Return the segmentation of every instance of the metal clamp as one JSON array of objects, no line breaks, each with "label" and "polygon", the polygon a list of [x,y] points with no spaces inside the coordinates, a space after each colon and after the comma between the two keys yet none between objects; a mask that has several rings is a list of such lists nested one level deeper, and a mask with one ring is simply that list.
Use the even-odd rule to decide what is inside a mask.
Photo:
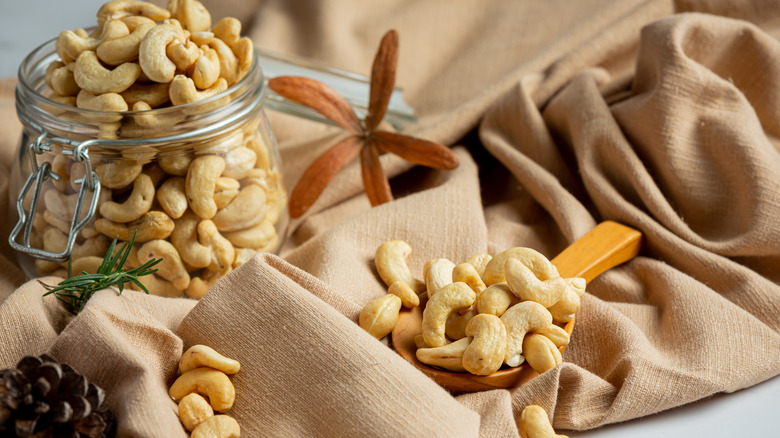
[{"label": "metal clamp", "polygon": [[[17,198],[16,205],[19,218],[9,237],[9,244],[13,249],[37,258],[57,262],[65,262],[70,257],[78,233],[94,216],[101,187],[98,175],[93,171],[88,152],[88,146],[96,141],[89,140],[79,143],[68,139],[58,138],[47,139],[47,132],[40,135],[28,146],[32,170],[21,190]],[[30,243],[33,221],[37,208],[43,183],[50,178],[59,182],[63,177],[52,171],[50,162],[45,162],[38,164],[37,156],[53,150],[52,143],[61,143],[74,146],[72,150],[63,150],[63,154],[72,156],[75,161],[84,163],[86,175],[73,181],[79,185],[77,201],[70,224],[66,248],[61,252],[54,252],[32,247]],[[91,200],[83,220],[79,220],[88,188],[92,193]],[[33,189],[30,211],[26,212],[24,206],[24,200],[31,188]],[[22,243],[17,242],[17,238],[23,228],[24,232]]]}]

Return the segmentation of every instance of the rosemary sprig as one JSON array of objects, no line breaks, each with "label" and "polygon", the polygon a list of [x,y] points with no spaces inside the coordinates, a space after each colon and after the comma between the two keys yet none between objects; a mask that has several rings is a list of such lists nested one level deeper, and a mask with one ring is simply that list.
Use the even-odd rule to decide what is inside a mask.
[{"label": "rosemary sprig", "polygon": [[95,274],[91,274],[84,271],[79,275],[71,276],[71,260],[68,261],[68,278],[64,280],[54,287],[42,283],[48,290],[43,296],[55,294],[57,298],[65,303],[74,314],[78,314],[84,307],[89,299],[98,291],[113,286],[118,286],[120,295],[124,289],[125,283],[132,282],[149,295],[148,289],[139,281],[139,277],[155,273],[157,269],[151,269],[163,259],[154,257],[138,267],[124,271],[124,265],[129,255],[136,236],[135,232],[130,241],[124,243],[116,253],[114,252],[117,242],[117,238],[115,238],[108,249],[103,261]]}]

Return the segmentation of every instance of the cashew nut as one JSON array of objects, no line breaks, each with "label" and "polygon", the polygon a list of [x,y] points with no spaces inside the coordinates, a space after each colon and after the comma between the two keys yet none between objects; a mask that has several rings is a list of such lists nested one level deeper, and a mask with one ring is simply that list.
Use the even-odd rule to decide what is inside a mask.
[{"label": "cashew nut", "polygon": [[180,218],[186,210],[188,205],[185,190],[185,180],[181,177],[171,177],[163,183],[157,191],[156,198],[160,205],[169,216],[174,219]]},{"label": "cashew nut", "polygon": [[476,254],[467,259],[466,263],[469,263],[473,265],[482,279],[484,276],[485,268],[492,258],[489,254],[483,253],[479,253],[481,254]]},{"label": "cashew nut", "polygon": [[547,337],[538,333],[533,333],[526,336],[523,341],[523,350],[526,360],[533,370],[540,374],[552,368],[561,363],[562,357],[558,347]]},{"label": "cashew nut", "polygon": [[537,251],[530,248],[520,247],[514,247],[506,250],[495,256],[487,264],[482,278],[487,286],[497,283],[505,281],[504,268],[506,261],[510,259],[518,259],[533,272],[536,277],[543,281],[559,276],[557,269],[546,257]]},{"label": "cashew nut", "polygon": [[[124,99],[128,105],[135,106],[136,103],[143,102],[149,105],[149,109],[161,106],[169,102],[168,91],[169,85],[164,83],[143,84],[139,83],[135,83],[120,94]],[[143,110],[134,107],[133,111]]]},{"label": "cashew nut", "polygon": [[236,56],[237,60],[237,71],[235,80],[236,82],[243,78],[248,73],[251,68],[254,55],[254,47],[251,39],[247,37],[243,37],[230,47]]},{"label": "cashew nut", "polygon": [[128,16],[120,19],[128,28],[131,33],[135,31],[139,27],[143,25],[156,24],[155,21],[147,17],[141,16]]},{"label": "cashew nut", "polygon": [[170,17],[170,12],[166,9],[145,1],[123,0],[115,0],[108,2],[101,6],[97,13],[98,24],[101,25],[106,22],[112,20],[122,19],[129,16],[143,16],[155,21],[159,21]]},{"label": "cashew nut", "polygon": [[94,51],[84,51],[77,58],[73,74],[76,82],[81,88],[94,94],[119,93],[130,87],[136,80],[140,73],[140,68],[137,63],[129,62],[123,63],[112,70],[109,70],[102,66]]},{"label": "cashew nut", "polygon": [[[153,22],[145,22],[134,27],[130,34],[126,36],[108,41],[103,42],[97,46],[96,51],[97,56],[100,60],[109,65],[117,65],[136,60],[138,56],[141,42],[146,35],[156,24]],[[128,21],[123,21],[126,25]]]},{"label": "cashew nut", "polygon": [[415,291],[404,281],[398,280],[391,284],[388,290],[388,294],[396,295],[400,298],[404,307],[411,308],[418,306],[420,302],[419,297]]},{"label": "cashew nut", "polygon": [[533,271],[527,267],[523,262],[517,259],[508,259],[505,264],[505,273],[506,281],[511,291],[522,300],[529,300],[537,302],[546,308],[553,306],[560,300],[562,295],[568,284],[566,280],[561,277],[555,277],[547,279],[543,281],[536,277]]},{"label": "cashew nut", "polygon": [[429,298],[432,298],[439,290],[453,282],[452,273],[456,265],[445,257],[428,261],[424,267],[424,272],[425,282]]},{"label": "cashew nut", "polygon": [[432,347],[439,347],[447,343],[445,336],[446,321],[450,313],[457,310],[471,306],[474,302],[476,297],[475,293],[465,283],[457,282],[448,285],[442,288],[430,298],[423,312],[422,329],[423,340]]},{"label": "cashew nut", "polygon": [[175,41],[166,46],[166,54],[171,61],[175,64],[178,70],[183,71],[188,69],[195,64],[200,55],[200,51],[197,45],[193,41],[181,42]]},{"label": "cashew nut", "polygon": [[212,219],[220,231],[225,232],[237,231],[248,227],[252,227],[260,223],[264,217],[262,213],[265,207],[266,195],[265,191],[258,186],[252,185],[243,188],[235,198],[225,207],[217,212]]},{"label": "cashew nut", "polygon": [[546,337],[551,340],[556,347],[560,348],[568,345],[570,338],[569,334],[562,328],[552,323],[548,328],[541,330],[537,331],[537,333]]},{"label": "cashew nut", "polygon": [[[43,250],[58,253],[65,250],[67,245],[67,237],[63,232],[56,228],[48,228],[43,234]],[[58,263],[40,259],[35,259],[36,269],[42,273],[50,272],[60,267]]]},{"label": "cashew nut", "polygon": [[451,343],[437,347],[419,348],[416,351],[416,356],[419,361],[426,364],[446,369],[450,371],[459,372],[465,372],[466,370],[463,365],[462,361],[464,353],[471,342],[471,337],[466,337]]},{"label": "cashew nut", "polygon": [[232,85],[237,82],[238,70],[238,59],[229,46],[225,44],[222,40],[215,38],[209,44],[210,47],[216,51],[220,62],[220,77],[225,79],[227,81],[227,85]]},{"label": "cashew nut", "polygon": [[226,415],[216,415],[204,421],[192,431],[191,438],[240,438],[240,428],[238,422],[234,419]]},{"label": "cashew nut", "polygon": [[562,294],[561,299],[554,305],[548,308],[552,315],[554,320],[562,322],[570,322],[579,308],[581,301],[581,297],[585,292],[586,283],[584,279],[580,277],[574,277],[565,279],[567,286]]},{"label": "cashew nut", "polygon": [[522,438],[567,438],[567,436],[556,434],[543,408],[537,405],[529,405],[522,411],[519,422],[518,428]]},{"label": "cashew nut", "polygon": [[220,39],[229,46],[231,46],[240,39],[241,31],[241,23],[238,19],[231,17],[224,17],[214,24],[212,31],[214,36]]},{"label": "cashew nut", "polygon": [[233,131],[225,135],[218,137],[208,143],[199,146],[197,150],[195,151],[196,155],[200,155],[217,154],[222,155],[227,153],[237,147],[241,146],[243,143],[244,134],[239,130],[233,130]]},{"label": "cashew nut", "polygon": [[235,389],[229,378],[224,372],[206,367],[200,367],[184,373],[178,377],[169,390],[169,395],[175,400],[180,400],[186,395],[194,392],[208,397],[211,405],[215,411],[227,411],[232,407],[235,397]]},{"label": "cashew nut", "polygon": [[265,143],[261,141],[255,136],[251,136],[246,139],[245,146],[254,151],[257,157],[256,164],[256,170],[263,170],[267,171],[270,170],[270,163],[268,155],[268,148]]},{"label": "cashew nut", "polygon": [[78,31],[65,30],[59,34],[56,46],[57,53],[66,64],[77,59],[83,51],[94,51],[103,42],[125,37],[130,33],[128,28],[122,21],[116,20],[112,20],[104,23],[100,23],[102,30],[100,35],[94,37]]},{"label": "cashew nut", "polygon": [[276,235],[276,231],[273,223],[267,220],[263,220],[260,224],[247,229],[231,232],[224,233],[224,237],[228,239],[235,247],[244,248],[250,248],[257,249],[265,247]]},{"label": "cashew nut", "polygon": [[104,218],[97,219],[95,223],[95,228],[100,232],[112,238],[116,235],[120,241],[128,241],[132,239],[133,234],[137,229],[136,242],[141,243],[156,239],[165,239],[171,234],[174,228],[174,223],[172,219],[164,213],[160,211],[148,211],[138,219],[128,223],[116,223]]},{"label": "cashew nut", "polygon": [[233,178],[223,177],[219,177],[215,186],[214,200],[218,208],[221,209],[225,207],[239,194],[240,184],[238,181]]},{"label": "cashew nut", "polygon": [[[70,176],[68,172],[70,161],[64,154],[56,154],[51,162],[51,170],[61,177],[59,181],[53,181],[55,188],[62,192],[67,192],[70,180]],[[25,206],[26,210],[30,206]]]},{"label": "cashew nut", "polygon": [[203,245],[211,248],[210,261],[208,268],[213,271],[224,271],[230,269],[235,257],[235,251],[231,243],[220,234],[215,224],[210,220],[203,220],[198,224],[197,229],[199,240]]},{"label": "cashew nut", "polygon": [[455,340],[460,339],[466,336],[465,330],[469,321],[478,314],[477,309],[473,306],[463,309],[463,310],[450,313],[445,324],[445,333],[448,338]]},{"label": "cashew nut", "polygon": [[127,160],[112,161],[96,166],[95,170],[99,177],[101,184],[108,188],[115,189],[119,189],[127,186],[135,181],[141,173],[143,164],[131,162]]},{"label": "cashew nut", "polygon": [[176,65],[167,57],[166,50],[167,46],[174,41],[179,41],[181,37],[180,29],[172,24],[160,24],[149,30],[141,42],[139,48],[138,62],[144,74],[151,80],[155,82],[164,83],[170,82],[174,77],[176,69]]},{"label": "cashew nut", "polygon": [[388,287],[397,281],[402,281],[408,285],[411,289],[418,293],[424,290],[424,284],[413,277],[406,262],[406,258],[411,254],[412,250],[411,246],[406,242],[401,240],[390,240],[382,243],[375,252],[375,265],[379,275]]},{"label": "cashew nut", "polygon": [[201,299],[208,291],[219,279],[228,273],[230,269],[219,272],[216,271],[206,270],[202,272],[200,277],[193,277],[186,291],[187,296],[194,299]]},{"label": "cashew nut", "polygon": [[477,297],[475,305],[480,313],[489,314],[501,317],[507,309],[521,301],[516,295],[511,292],[507,284],[503,282],[494,284],[488,287],[480,294]]},{"label": "cashew nut", "polygon": [[72,260],[71,269],[72,275],[78,275],[84,272],[92,274],[96,273],[98,269],[101,265],[104,259],[103,257],[97,256],[88,256]]},{"label": "cashew nut", "polygon": [[463,282],[469,285],[475,293],[478,295],[487,288],[486,287],[475,267],[469,263],[462,263],[454,267],[452,273],[452,278],[453,282]]},{"label": "cashew nut", "polygon": [[250,248],[235,248],[236,255],[232,265],[233,270],[238,268],[238,267],[242,266],[251,260],[258,252],[258,250]]},{"label": "cashew nut", "polygon": [[203,345],[194,345],[187,350],[182,356],[179,363],[179,369],[180,373],[185,373],[199,367],[207,367],[221,371],[226,374],[234,374],[240,371],[240,362],[222,355],[210,347]]},{"label": "cashew nut", "polygon": [[498,370],[504,362],[506,351],[507,334],[503,323],[498,316],[486,314],[480,314],[471,318],[466,327],[465,332],[466,336],[472,337],[472,341],[463,354],[463,367],[472,374],[483,375],[488,375]]},{"label": "cashew nut", "polygon": [[137,256],[141,264],[154,258],[160,258],[163,260],[156,265],[157,271],[157,275],[171,282],[173,287],[182,291],[186,289],[190,281],[190,277],[175,247],[169,242],[165,240],[152,240],[139,247]]},{"label": "cashew nut", "polygon": [[110,244],[109,239],[103,235],[98,235],[94,237],[86,239],[83,243],[74,245],[71,255],[74,259],[90,256],[104,256]]},{"label": "cashew nut", "polygon": [[127,111],[128,107],[122,96],[116,93],[107,93],[99,95],[95,95],[86,90],[82,89],[78,94],[76,100],[76,107],[96,111],[97,113],[88,115],[87,118],[91,121],[108,123],[119,122],[123,116],[120,114],[103,114],[106,113]]},{"label": "cashew nut", "polygon": [[513,367],[518,366],[525,361],[523,354],[523,340],[528,332],[533,331],[538,331],[546,329],[552,324],[552,317],[549,311],[540,304],[532,301],[524,301],[511,307],[500,317],[506,328],[507,332],[507,348],[505,362],[508,366]]},{"label": "cashew nut", "polygon": [[119,203],[111,201],[104,203],[99,207],[99,211],[102,216],[114,222],[129,222],[139,218],[150,209],[154,199],[155,189],[151,178],[142,172],[135,180],[133,184],[133,189],[130,195],[123,203]]},{"label": "cashew nut", "polygon": [[209,418],[214,416],[213,408],[209,404],[207,400],[197,393],[190,393],[182,398],[178,406],[178,411],[179,417],[182,423],[188,431],[191,431],[200,424]]},{"label": "cashew nut", "polygon": [[168,174],[180,176],[185,176],[190,168],[190,165],[193,159],[192,156],[185,154],[178,154],[180,155],[160,156],[158,159],[159,166]]},{"label": "cashew nut", "polygon": [[45,80],[48,86],[59,96],[76,96],[80,90],[80,89],[74,78],[73,72],[71,71],[60,62],[54,62],[47,67],[45,76]]},{"label": "cashew nut", "polygon": [[219,60],[216,51],[206,46],[200,47],[200,54],[192,69],[191,76],[196,87],[200,89],[206,89],[211,87],[218,80],[220,71]]},{"label": "cashew nut", "polygon": [[169,94],[170,99],[173,105],[182,105],[203,100],[212,96],[214,96],[227,90],[229,84],[221,77],[210,87],[201,91],[197,89],[192,79],[184,75],[176,75],[170,83]]},{"label": "cashew nut", "polygon": [[228,152],[225,157],[226,166],[223,175],[230,178],[241,179],[247,176],[254,167],[257,159],[255,152],[246,147],[241,146],[233,149]]},{"label": "cashew nut", "polygon": [[202,245],[197,239],[197,227],[201,219],[189,211],[176,220],[174,229],[170,237],[172,243],[179,253],[183,261],[189,265],[198,268],[203,268],[208,266],[211,262],[211,249],[207,246]]},{"label": "cashew nut", "polygon": [[217,180],[223,171],[225,166],[225,162],[223,158],[213,155],[205,155],[197,158],[192,161],[186,176],[185,186],[185,190],[190,207],[195,214],[204,219],[209,219],[215,216],[217,212],[217,207],[213,198]]},{"label": "cashew nut", "polygon": [[400,298],[395,295],[388,294],[367,303],[361,311],[359,317],[359,326],[376,338],[380,339],[388,335],[393,329],[398,321],[399,314],[402,303]]},{"label": "cashew nut", "polygon": [[210,31],[200,31],[198,32],[191,32],[190,40],[194,42],[199,46],[208,45],[214,38],[214,33]]},{"label": "cashew nut", "polygon": [[173,0],[168,3],[168,8],[171,12],[171,16],[179,20],[184,28],[192,32],[208,31],[211,26],[211,17],[207,9],[197,0]]}]

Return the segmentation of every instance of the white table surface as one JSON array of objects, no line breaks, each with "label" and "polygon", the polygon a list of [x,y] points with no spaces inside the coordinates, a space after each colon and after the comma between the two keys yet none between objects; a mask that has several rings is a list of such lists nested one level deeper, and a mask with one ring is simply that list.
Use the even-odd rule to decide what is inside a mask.
[{"label": "white table surface", "polygon": [[[559,431],[572,437],[585,438],[627,438],[689,438],[693,436],[710,437],[780,437],[780,376],[757,385],[731,394],[721,394],[674,409],[640,419],[583,432]],[[95,13],[106,0],[2,0],[0,19],[0,77],[16,76],[18,67],[25,55],[47,40],[56,37],[61,30],[95,25]]]}]

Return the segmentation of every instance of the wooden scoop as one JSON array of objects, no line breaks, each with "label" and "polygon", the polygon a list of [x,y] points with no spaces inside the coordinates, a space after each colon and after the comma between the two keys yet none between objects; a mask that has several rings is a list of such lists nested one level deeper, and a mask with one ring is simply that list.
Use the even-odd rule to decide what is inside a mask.
[{"label": "wooden scoop", "polygon": [[[641,247],[642,235],[639,231],[611,221],[606,221],[601,223],[558,255],[552,261],[562,277],[582,277],[588,282],[603,272],[631,259],[637,255]],[[515,368],[505,368],[486,376],[480,376],[467,373],[458,373],[435,368],[422,363],[416,357],[416,348],[414,337],[421,333],[423,302],[421,305],[410,310],[402,310],[396,326],[392,333],[392,340],[394,347],[398,353],[442,386],[454,393],[461,393],[518,386],[538,375],[527,363]],[[574,325],[574,319],[563,327],[571,335]],[[559,351],[564,352],[564,346]]]}]

